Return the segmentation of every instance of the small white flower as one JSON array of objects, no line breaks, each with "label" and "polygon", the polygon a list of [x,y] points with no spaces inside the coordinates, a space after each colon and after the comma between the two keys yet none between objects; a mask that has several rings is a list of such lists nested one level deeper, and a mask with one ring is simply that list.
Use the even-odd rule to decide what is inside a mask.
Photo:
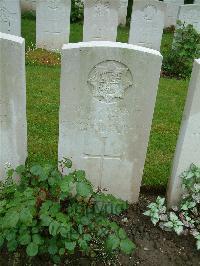
[{"label": "small white flower", "polygon": [[7,169],[11,168],[11,163],[7,162],[5,164],[5,169]]}]

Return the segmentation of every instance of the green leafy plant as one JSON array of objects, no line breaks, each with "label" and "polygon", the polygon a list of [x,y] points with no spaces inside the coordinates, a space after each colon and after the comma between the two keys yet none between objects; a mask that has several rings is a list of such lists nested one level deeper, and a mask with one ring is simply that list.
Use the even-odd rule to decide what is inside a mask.
[{"label": "green leafy plant", "polygon": [[[50,165],[43,166],[37,165],[30,167],[21,165],[14,170],[9,168],[7,180],[0,185],[0,247],[7,245],[8,251],[12,252],[16,251],[18,247],[24,247],[28,256],[33,257],[39,254],[49,254],[55,263],[59,263],[64,256],[78,252],[91,257],[101,256],[105,258],[115,254],[120,251],[129,254],[134,250],[135,246],[128,238],[126,232],[115,222],[111,220],[111,215],[118,215],[122,212],[127,209],[127,203],[110,195],[105,195],[99,187],[95,192],[90,182],[86,179],[85,172],[80,170],[72,171],[69,170],[72,166],[72,162],[65,158],[60,163],[60,171]],[[12,178],[16,175],[20,177],[19,183],[15,183]],[[64,175],[67,167],[69,173]]]},{"label": "green leafy plant", "polygon": [[84,5],[83,1],[81,0],[72,0],[71,3],[72,7],[71,8],[71,22],[74,22],[72,23],[83,21]]},{"label": "green leafy plant", "polygon": [[155,203],[148,204],[148,210],[143,214],[150,217],[152,222],[154,225],[158,224],[163,230],[176,232],[178,235],[183,234],[189,234],[193,235],[196,240],[196,245],[198,250],[200,250],[200,168],[192,164],[188,170],[184,172],[181,176],[182,180],[182,187],[183,191],[182,196],[180,203],[178,207],[176,206],[172,208],[172,210],[167,211],[165,204],[165,198],[158,197]]},{"label": "green leafy plant", "polygon": [[199,58],[200,56],[200,34],[194,29],[192,25],[186,25],[180,21],[178,21],[178,27],[176,31],[175,30],[175,35],[174,40],[171,51],[164,59],[163,64],[163,72],[165,75],[174,77],[179,78],[188,78],[191,74],[193,62],[195,58]]}]

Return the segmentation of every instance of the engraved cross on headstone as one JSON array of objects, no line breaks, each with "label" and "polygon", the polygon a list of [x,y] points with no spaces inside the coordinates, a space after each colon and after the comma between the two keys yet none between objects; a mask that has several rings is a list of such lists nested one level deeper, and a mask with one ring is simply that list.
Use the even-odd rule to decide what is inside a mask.
[{"label": "engraved cross on headstone", "polygon": [[106,138],[104,138],[106,137],[102,138],[102,149],[100,154],[92,154],[84,153],[84,159],[100,159],[100,170],[99,168],[100,176],[100,186],[101,184],[101,183],[103,175],[104,164],[105,160],[110,159],[112,159],[121,160],[121,156],[117,156],[111,155],[106,154]]}]

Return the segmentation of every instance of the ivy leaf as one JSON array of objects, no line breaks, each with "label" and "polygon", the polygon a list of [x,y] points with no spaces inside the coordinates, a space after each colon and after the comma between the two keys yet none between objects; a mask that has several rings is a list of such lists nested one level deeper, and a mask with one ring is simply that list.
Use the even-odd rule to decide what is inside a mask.
[{"label": "ivy leaf", "polygon": [[43,227],[44,226],[49,226],[52,220],[52,218],[50,216],[43,214],[39,216],[41,217],[40,218],[42,222]]},{"label": "ivy leaf", "polygon": [[38,253],[38,245],[36,243],[32,242],[27,246],[26,251],[27,255],[31,257],[33,257],[37,255]]},{"label": "ivy leaf", "polygon": [[31,241],[31,237],[29,233],[24,233],[26,234],[20,235],[19,239],[19,243],[22,245],[28,245]]},{"label": "ivy leaf", "polygon": [[61,256],[65,254],[65,249],[64,248],[60,248],[59,251],[59,255]]},{"label": "ivy leaf", "polygon": [[7,243],[7,247],[9,252],[12,252],[16,250],[18,245],[17,241],[14,239],[12,240]]},{"label": "ivy leaf", "polygon": [[89,225],[90,221],[90,220],[87,216],[83,216],[81,219],[81,224],[84,225]]},{"label": "ivy leaf", "polygon": [[61,191],[65,193],[69,193],[70,189],[69,183],[68,183],[66,179],[65,179],[61,181],[60,185]]},{"label": "ivy leaf", "polygon": [[39,181],[44,181],[48,179],[48,174],[46,173],[45,172],[43,168],[39,165],[34,165],[36,166],[31,167],[30,172],[34,175],[38,177],[39,177]]},{"label": "ivy leaf", "polygon": [[85,179],[85,171],[81,170],[77,170],[75,173],[76,177],[78,182],[86,180]]},{"label": "ivy leaf", "polygon": [[119,238],[123,240],[124,239],[127,237],[126,233],[124,229],[120,228],[118,232]]},{"label": "ivy leaf", "polygon": [[174,230],[179,236],[183,231],[183,226],[174,226]]},{"label": "ivy leaf", "polygon": [[131,254],[136,247],[134,243],[130,240],[128,239],[123,239],[125,240],[121,240],[120,245],[121,251],[128,255]]},{"label": "ivy leaf", "polygon": [[59,230],[59,231],[62,237],[66,238],[68,233],[70,232],[70,224],[68,227],[68,225],[64,227],[61,227]]},{"label": "ivy leaf", "polygon": [[29,209],[27,208],[23,209],[22,209],[20,213],[20,219],[22,223],[29,224],[32,222],[33,217]]},{"label": "ivy leaf", "polygon": [[92,238],[93,237],[89,234],[84,234],[83,237],[84,240],[89,242]]},{"label": "ivy leaf", "polygon": [[108,238],[106,242],[106,246],[108,250],[112,251],[117,249],[119,247],[120,241],[118,237],[114,234],[111,234]]},{"label": "ivy leaf", "polygon": [[86,251],[88,250],[88,246],[87,242],[83,239],[79,239],[79,241],[78,242],[81,249],[81,250]]},{"label": "ivy leaf", "polygon": [[76,242],[65,242],[65,247],[69,252],[73,252],[76,246]]},{"label": "ivy leaf", "polygon": [[55,264],[59,264],[61,261],[60,257],[58,255],[54,255],[56,256],[53,256],[53,261]]},{"label": "ivy leaf", "polygon": [[35,244],[40,245],[44,242],[42,238],[39,234],[36,234],[32,235],[32,240]]},{"label": "ivy leaf", "polygon": [[22,174],[26,171],[26,169],[24,165],[19,165],[15,170],[16,173],[21,175]]},{"label": "ivy leaf", "polygon": [[19,220],[19,213],[16,211],[11,211],[7,213],[5,217],[6,223],[6,227],[10,228],[8,227],[11,227],[12,228],[16,226]]},{"label": "ivy leaf", "polygon": [[58,246],[57,248],[56,244],[51,244],[48,248],[48,250],[49,254],[54,255],[58,252]]},{"label": "ivy leaf", "polygon": [[86,183],[87,182],[78,182],[76,186],[77,194],[82,197],[87,197],[91,194],[92,190],[91,185]]},{"label": "ivy leaf", "polygon": [[196,243],[197,249],[198,250],[200,250],[200,239],[199,240],[198,239]]},{"label": "ivy leaf", "polygon": [[56,221],[54,221],[50,223],[49,228],[49,233],[54,236],[56,236],[57,233],[60,226],[60,224]]}]

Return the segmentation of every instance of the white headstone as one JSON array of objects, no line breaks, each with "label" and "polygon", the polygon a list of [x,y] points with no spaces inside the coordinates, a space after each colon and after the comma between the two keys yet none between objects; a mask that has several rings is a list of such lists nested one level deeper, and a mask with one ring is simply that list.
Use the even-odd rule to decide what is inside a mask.
[{"label": "white headstone", "polygon": [[129,39],[129,43],[138,45],[157,50],[160,50],[161,43],[164,26],[165,15],[165,11],[166,5],[162,2],[154,0],[134,0],[132,15],[130,31]]},{"label": "white headstone", "polygon": [[176,23],[178,15],[179,7],[180,5],[184,5],[184,0],[164,0],[164,1],[167,5],[166,12],[165,23],[165,27],[176,26]]},{"label": "white headstone", "polygon": [[116,41],[117,35],[118,20],[119,10],[119,0],[84,0],[84,16],[83,37],[83,41]]},{"label": "white headstone", "polygon": [[138,200],[146,153],[153,114],[162,60],[162,56],[157,51],[133,45],[111,42],[91,42],[87,43],[83,43],[64,45],[62,54],[61,94],[60,111],[59,154],[59,158],[68,157],[72,158],[74,164],[74,168],[85,170],[88,177],[96,187],[107,188],[108,192],[114,195],[130,202],[134,202]]},{"label": "white headstone", "polygon": [[19,0],[0,0],[0,32],[1,32],[18,36],[21,36],[21,13],[20,4]]},{"label": "white headstone", "polygon": [[128,4],[128,0],[120,0],[119,16],[119,24],[124,26],[126,25],[127,13]]},{"label": "white headstone", "polygon": [[196,164],[198,167],[200,164],[200,106],[199,102],[200,96],[200,59],[194,61],[193,71],[190,83],[188,94],[181,127],[177,144],[175,156],[172,171],[172,175],[169,183],[168,194],[168,206],[176,205],[180,199],[181,195],[181,180],[180,176],[183,172],[187,170],[192,163]]},{"label": "white headstone", "polygon": [[60,50],[63,44],[69,42],[70,26],[71,0],[37,0],[36,7],[36,43],[38,48],[43,48],[47,50]]},{"label": "white headstone", "polygon": [[183,22],[187,24],[185,25],[191,24],[195,28],[198,33],[200,33],[200,5],[191,4],[189,5],[184,5],[180,6],[180,7],[178,15],[178,19]]},{"label": "white headstone", "polygon": [[0,33],[0,180],[5,176],[5,164],[8,162],[14,167],[24,163],[27,156],[27,136],[26,113],[26,96],[25,73],[25,42],[21,37]]},{"label": "white headstone", "polygon": [[26,11],[35,11],[36,9],[36,0],[21,0],[21,9],[23,12]]}]

